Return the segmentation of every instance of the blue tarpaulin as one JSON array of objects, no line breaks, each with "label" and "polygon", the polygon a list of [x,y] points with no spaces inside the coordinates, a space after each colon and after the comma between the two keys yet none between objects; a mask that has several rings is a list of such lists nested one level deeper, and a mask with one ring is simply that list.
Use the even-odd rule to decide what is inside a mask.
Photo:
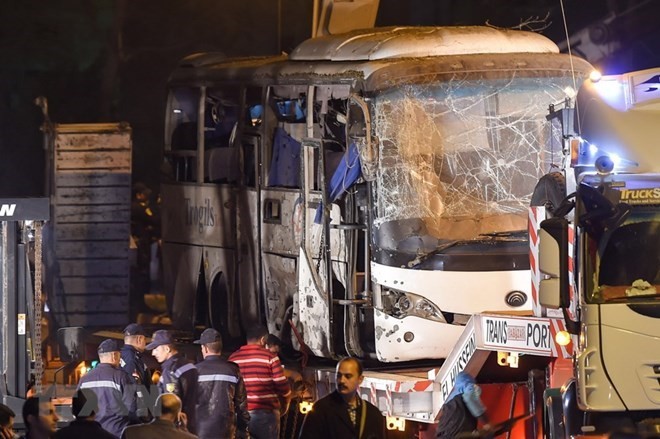
[{"label": "blue tarpaulin", "polygon": [[300,162],[301,144],[287,133],[283,128],[279,127],[275,131],[273,143],[273,155],[270,169],[268,182],[269,186],[300,188]]},{"label": "blue tarpaulin", "polygon": [[[333,175],[330,181],[328,189],[329,191],[328,200],[333,203],[356,182],[361,175],[361,166],[357,147],[353,142],[344,155]],[[317,209],[314,222],[318,224],[322,223],[323,213],[323,205],[321,204]]]}]

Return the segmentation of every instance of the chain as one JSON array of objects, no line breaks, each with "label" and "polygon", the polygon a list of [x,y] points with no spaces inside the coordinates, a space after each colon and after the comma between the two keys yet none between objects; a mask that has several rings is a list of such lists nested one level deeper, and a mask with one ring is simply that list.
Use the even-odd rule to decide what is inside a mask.
[{"label": "chain", "polygon": [[33,346],[35,362],[35,390],[37,394],[41,394],[42,388],[43,366],[41,340],[42,342],[41,331],[42,305],[42,225],[40,221],[35,221],[35,277],[34,316],[34,323]]},{"label": "chain", "polygon": [[320,267],[324,254],[325,238],[325,234],[323,229],[321,229],[320,239],[319,246],[318,258],[316,266],[316,272],[320,274]]},{"label": "chain", "polygon": [[[294,439],[297,438],[298,430],[298,425],[299,405],[302,400],[300,397],[296,397],[295,400],[291,401],[289,410],[286,414],[286,417],[284,421],[284,426],[283,430],[280,435],[281,439],[286,439],[286,433],[287,427],[289,427],[290,439]],[[292,422],[289,422],[289,415],[293,409],[293,418]],[[293,406],[295,402],[295,407]]]},{"label": "chain", "polygon": [[296,409],[294,410],[293,415],[293,422],[290,424],[292,425],[291,430],[291,439],[295,439],[296,435],[298,432],[298,419],[299,409],[297,406],[300,402],[300,400],[298,400],[296,404]]}]

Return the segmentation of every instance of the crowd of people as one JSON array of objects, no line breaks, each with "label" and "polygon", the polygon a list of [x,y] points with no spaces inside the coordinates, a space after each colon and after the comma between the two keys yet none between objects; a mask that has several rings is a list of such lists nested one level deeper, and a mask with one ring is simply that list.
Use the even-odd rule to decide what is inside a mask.
[{"label": "crowd of people", "polygon": [[[280,439],[281,413],[287,410],[292,392],[287,376],[278,356],[281,341],[262,327],[253,327],[248,331],[246,344],[230,355],[227,360],[222,357],[223,342],[220,333],[212,328],[205,329],[194,343],[200,346],[202,360],[195,364],[178,351],[173,334],[167,330],[154,331],[149,344],[144,327],[133,323],[124,328],[124,346],[112,339],[103,340],[97,347],[99,365],[81,377],[72,400],[72,413],[76,419],[57,431],[58,416],[50,398],[42,395],[27,398],[22,410],[27,439],[68,439],[89,438],[102,439],[235,438]],[[351,438],[376,439],[387,437],[384,418],[379,409],[359,396],[358,390],[364,378],[362,364],[358,359],[350,357],[340,360],[336,367],[336,390],[315,402],[313,410],[306,415],[298,432],[299,439]],[[456,437],[457,433],[475,430],[478,420],[489,427],[484,406],[481,402],[479,388],[471,376],[461,371],[438,424],[437,437]],[[9,407],[0,404],[0,439],[14,439],[13,422],[15,414]],[[148,349],[160,365],[160,371],[152,375],[142,356]]]},{"label": "crowd of people", "polygon": [[[81,377],[72,400],[72,410],[75,420],[58,430],[58,416],[49,396],[37,395],[27,399],[22,410],[27,439],[131,438],[239,438],[278,439],[280,435],[281,414],[288,406],[291,395],[291,387],[277,353],[281,344],[280,340],[262,327],[253,327],[248,331],[246,344],[225,359],[221,356],[223,345],[220,333],[212,328],[205,329],[194,343],[200,346],[202,360],[195,364],[179,352],[172,333],[166,330],[154,331],[148,344],[145,329],[137,324],[129,324],[124,330],[124,345],[112,339],[103,340],[97,347],[99,364]],[[362,378],[362,366],[357,359],[347,358],[337,365],[337,388],[335,392],[317,402],[319,410],[313,410],[302,423],[299,438],[327,438],[358,437],[368,439],[385,437],[385,421],[377,408],[359,397],[357,391]],[[7,406],[0,405],[0,439],[12,439],[16,436],[13,429],[14,412]],[[160,372],[152,375],[142,356],[148,349],[160,364]]]}]

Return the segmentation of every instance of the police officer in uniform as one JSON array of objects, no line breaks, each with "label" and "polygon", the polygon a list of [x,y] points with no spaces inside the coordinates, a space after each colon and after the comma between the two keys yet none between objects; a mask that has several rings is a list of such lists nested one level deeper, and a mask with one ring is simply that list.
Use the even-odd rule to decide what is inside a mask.
[{"label": "police officer in uniform", "polygon": [[96,414],[96,420],[105,430],[118,437],[120,436],[123,430],[131,421],[136,419],[136,396],[132,378],[123,370],[119,367],[120,359],[120,349],[117,342],[111,339],[106,339],[98,346],[99,365],[81,377],[77,390],[90,390],[95,393],[98,401],[98,410]]},{"label": "police officer in uniform", "polygon": [[244,383],[237,364],[221,359],[222,341],[220,333],[214,329],[208,327],[194,343],[201,345],[201,350],[204,360],[196,365],[199,374],[198,379],[198,394],[196,410],[197,421],[196,432],[200,439],[227,438],[246,438],[250,416],[247,407],[247,395]]},{"label": "police officer in uniform", "polygon": [[152,342],[147,345],[145,349],[152,350],[152,354],[161,365],[161,376],[157,385],[161,394],[166,393],[174,393],[182,400],[182,412],[186,415],[188,428],[191,433],[195,433],[195,408],[197,400],[197,390],[198,372],[193,363],[180,354],[176,348],[172,334],[166,330],[157,330],[152,337]]},{"label": "police officer in uniform", "polygon": [[150,375],[147,367],[142,357],[142,355],[146,348],[146,333],[140,324],[130,323],[124,330],[124,345],[121,349],[121,354],[120,367],[130,375],[134,380],[136,384],[143,385],[148,388],[152,384]]}]

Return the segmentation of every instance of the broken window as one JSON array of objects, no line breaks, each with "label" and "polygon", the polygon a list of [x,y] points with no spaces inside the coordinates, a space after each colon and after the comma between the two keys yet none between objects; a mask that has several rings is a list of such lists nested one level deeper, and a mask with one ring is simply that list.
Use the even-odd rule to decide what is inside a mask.
[{"label": "broken window", "polygon": [[394,221],[412,221],[419,223],[420,233],[433,238],[452,240],[472,239],[484,234],[526,229],[528,207],[533,190],[540,176],[548,172],[552,146],[559,147],[552,139],[552,131],[546,117],[548,105],[564,99],[564,88],[570,84],[570,78],[546,78],[514,78],[506,80],[453,80],[441,83],[407,85],[386,91],[375,97],[374,118],[375,133],[379,141],[379,165],[375,227]]}]

